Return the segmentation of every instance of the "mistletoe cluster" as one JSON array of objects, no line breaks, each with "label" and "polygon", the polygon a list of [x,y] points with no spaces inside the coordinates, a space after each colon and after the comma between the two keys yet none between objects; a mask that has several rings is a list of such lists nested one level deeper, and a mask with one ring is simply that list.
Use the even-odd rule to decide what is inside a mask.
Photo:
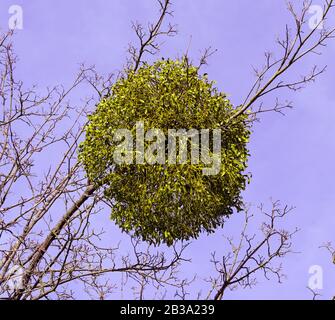
[{"label": "mistletoe cluster", "polygon": [[[218,91],[208,77],[200,74],[198,68],[189,64],[187,58],[179,60],[160,60],[151,65],[143,64],[137,71],[129,70],[114,84],[109,97],[103,99],[89,118],[89,122],[86,128],[86,138],[80,146],[79,157],[85,168],[89,180],[104,191],[105,200],[109,202],[112,208],[111,217],[122,230],[140,237],[144,240],[156,244],[165,243],[170,246],[177,240],[186,240],[197,237],[202,231],[212,232],[223,223],[225,218],[242,207],[241,192],[245,187],[249,177],[245,172],[248,155],[247,145],[250,133],[246,115],[241,115],[233,122],[227,121],[235,110],[225,94]],[[209,165],[201,162],[193,163],[189,157],[186,162],[168,163],[168,142],[163,150],[166,155],[166,162],[152,164],[135,162],[140,152],[135,148],[137,144],[136,125],[139,121],[143,123],[145,131],[156,127],[167,136],[170,129],[198,129],[221,130],[220,166],[217,174],[207,175],[203,171]],[[114,138],[118,129],[128,129],[132,134],[134,140]],[[146,139],[144,143],[145,150],[157,142],[153,139]],[[209,155],[213,155],[213,136],[210,135]],[[120,153],[120,146],[134,147],[134,151],[130,152],[125,149]],[[123,163],[115,160],[115,154],[128,160]]]}]

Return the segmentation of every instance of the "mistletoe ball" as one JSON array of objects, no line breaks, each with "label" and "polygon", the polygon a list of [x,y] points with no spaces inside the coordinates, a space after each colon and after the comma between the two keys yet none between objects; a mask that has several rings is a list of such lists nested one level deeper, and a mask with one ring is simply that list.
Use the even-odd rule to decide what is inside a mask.
[{"label": "mistletoe ball", "polygon": [[235,210],[240,211],[242,206],[241,192],[250,178],[245,172],[249,155],[247,147],[250,134],[247,115],[240,115],[232,121],[232,115],[235,110],[225,94],[219,91],[208,77],[200,74],[199,68],[190,64],[187,58],[179,60],[160,60],[152,64],[143,64],[137,71],[128,70],[116,81],[111,90],[111,94],[98,104],[86,127],[86,136],[79,149],[79,157],[91,182],[103,190],[105,201],[109,202],[111,209],[111,217],[122,230],[151,243],[172,245],[176,240],[187,240],[198,237],[201,232],[213,232]]}]

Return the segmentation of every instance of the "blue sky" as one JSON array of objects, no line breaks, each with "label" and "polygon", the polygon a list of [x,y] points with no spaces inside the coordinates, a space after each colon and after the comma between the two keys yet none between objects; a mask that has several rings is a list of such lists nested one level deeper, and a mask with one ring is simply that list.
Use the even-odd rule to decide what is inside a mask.
[{"label": "blue sky", "polygon": [[[245,200],[255,205],[262,203],[269,205],[271,198],[296,207],[285,226],[291,228],[299,227],[300,231],[295,238],[294,248],[298,253],[287,257],[283,262],[287,278],[282,285],[259,278],[259,284],[251,290],[238,290],[228,294],[226,298],[257,299],[298,299],[311,298],[307,289],[310,265],[321,265],[324,273],[324,288],[320,292],[325,299],[335,294],[335,270],[326,251],[318,247],[327,241],[334,241],[335,185],[334,181],[335,133],[334,118],[335,40],[323,49],[323,56],[312,56],[305,59],[294,69],[292,75],[299,75],[308,72],[314,64],[328,65],[327,72],[319,77],[317,82],[298,92],[280,92],[279,97],[293,102],[295,108],[287,112],[285,117],[278,114],[267,114],[255,125],[250,146],[251,155],[249,169],[254,178],[244,194]],[[16,51],[20,59],[17,72],[27,85],[38,84],[40,88],[60,84],[69,85],[78,71],[79,63],[94,64],[100,72],[107,73],[121,69],[126,61],[127,44],[135,38],[129,24],[134,19],[145,23],[153,18],[157,10],[154,0],[133,1],[129,0],[65,1],[38,0],[22,1],[2,0],[0,4],[0,28],[6,28],[9,16],[8,9],[13,4],[21,5],[23,10],[23,30],[18,30],[15,39]],[[219,88],[227,93],[234,104],[241,103],[253,79],[251,66],[263,63],[264,51],[270,50],[279,53],[275,43],[276,36],[283,33],[285,24],[291,20],[287,13],[284,0],[233,0],[209,0],[205,2],[198,0],[174,1],[174,21],[178,26],[179,33],[176,37],[165,39],[160,56],[173,57],[182,55],[187,49],[194,59],[200,56],[200,51],[210,46],[219,50],[210,59],[206,71],[211,79],[216,80]],[[231,220],[224,229],[209,237],[205,235],[193,243],[187,253],[194,261],[184,269],[184,273],[196,272],[205,278],[213,269],[209,262],[211,251],[223,250],[222,234],[228,232],[235,233],[240,228],[240,218],[236,217]],[[83,90],[73,98],[78,100],[88,94]],[[277,96],[271,96],[264,101],[271,106]],[[202,290],[203,282],[197,281],[194,290]],[[101,217],[103,225],[109,218],[109,212]]]}]

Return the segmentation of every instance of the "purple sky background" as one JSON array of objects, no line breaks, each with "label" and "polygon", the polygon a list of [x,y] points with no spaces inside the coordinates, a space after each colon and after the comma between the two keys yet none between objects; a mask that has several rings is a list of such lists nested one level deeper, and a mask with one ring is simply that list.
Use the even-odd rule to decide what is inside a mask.
[{"label": "purple sky background", "polygon": [[[335,269],[327,252],[318,247],[327,241],[334,241],[335,185],[334,181],[335,133],[335,89],[335,39],[323,51],[323,56],[312,56],[302,61],[293,71],[298,75],[308,72],[314,64],[328,65],[328,70],[315,83],[296,93],[284,91],[278,96],[284,100],[293,101],[295,108],[284,117],[278,114],[263,115],[261,123],[255,125],[250,146],[251,156],[249,170],[254,176],[244,195],[244,199],[255,205],[262,203],[269,205],[271,198],[296,207],[285,226],[293,229],[298,226],[301,230],[296,236],[294,249],[301,253],[288,256],[283,260],[285,271],[288,277],[282,285],[259,278],[259,284],[251,290],[238,290],[228,294],[226,298],[249,299],[307,299],[312,297],[307,289],[310,265],[320,265],[324,272],[324,288],[319,292],[325,300],[335,295]],[[26,85],[37,84],[41,88],[58,84],[68,85],[75,78],[79,63],[95,64],[98,70],[106,73],[120,69],[125,64],[127,44],[135,38],[129,24],[133,19],[145,23],[152,20],[158,11],[154,0],[133,1],[129,0],[74,0],[70,1],[32,0],[26,1],[0,0],[0,28],[6,28],[9,16],[8,9],[13,3],[23,7],[24,29],[17,32],[15,41],[16,51],[20,58],[17,72]],[[263,62],[264,51],[271,50],[278,51],[274,39],[284,31],[285,23],[292,22],[287,12],[284,0],[229,0],[209,0],[205,2],[198,0],[174,0],[174,22],[178,25],[179,34],[175,37],[166,39],[161,56],[172,57],[181,56],[189,47],[189,53],[195,59],[200,56],[200,51],[210,46],[218,50],[204,70],[217,82],[217,86],[228,94],[234,104],[241,103],[253,80],[252,65],[257,66]],[[222,231],[218,231],[216,235],[203,236],[192,244],[187,254],[194,261],[182,271],[188,275],[196,272],[204,277],[214,270],[209,262],[211,251],[223,252]],[[224,233],[238,230],[240,218],[234,216],[224,229]],[[101,217],[103,225],[109,220],[109,211]],[[77,92],[77,99],[84,97],[87,92]],[[195,288],[200,291],[203,282],[198,281]],[[267,99],[268,103],[274,102],[277,95]],[[256,220],[259,211],[255,210]]]}]

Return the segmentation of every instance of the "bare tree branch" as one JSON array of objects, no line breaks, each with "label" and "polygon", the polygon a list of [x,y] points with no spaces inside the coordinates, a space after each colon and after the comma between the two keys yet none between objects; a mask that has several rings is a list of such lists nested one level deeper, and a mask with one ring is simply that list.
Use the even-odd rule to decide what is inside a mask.
[{"label": "bare tree branch", "polygon": [[250,208],[245,210],[245,222],[241,232],[239,240],[236,243],[232,238],[226,237],[230,250],[219,260],[216,252],[212,253],[212,262],[218,275],[207,280],[213,286],[208,295],[209,298],[214,293],[214,300],[221,300],[225,292],[228,288],[232,290],[242,286],[242,288],[253,287],[256,283],[257,276],[260,272],[267,280],[273,275],[280,283],[284,276],[282,272],[282,267],[281,263],[277,263],[277,259],[281,259],[291,252],[292,242],[292,238],[298,230],[290,231],[280,229],[280,221],[288,215],[293,209],[286,206],[281,208],[279,202],[273,202],[270,212],[266,211],[263,205],[258,208],[266,218],[261,227],[261,237],[256,233],[248,234],[248,230],[253,217],[249,212]]},{"label": "bare tree branch", "polygon": [[275,59],[272,53],[265,53],[265,64],[261,70],[253,68],[257,78],[242,104],[231,117],[230,120],[236,119],[240,115],[251,108],[263,97],[268,94],[281,89],[299,90],[309,83],[314,82],[316,78],[326,70],[326,67],[319,69],[315,66],[311,70],[310,74],[301,77],[301,79],[290,81],[283,80],[283,76],[304,57],[311,54],[321,54],[316,49],[326,46],[327,40],[334,38],[335,28],[320,28],[326,21],[335,6],[334,0],[326,0],[324,6],[323,14],[320,20],[312,30],[306,32],[307,14],[312,4],[311,0],[305,0],[302,8],[300,14],[296,13],[292,2],[288,2],[288,9],[294,20],[295,28],[293,36],[291,28],[287,25],[286,26],[284,39],[278,39],[277,43],[283,50],[281,58]]}]

